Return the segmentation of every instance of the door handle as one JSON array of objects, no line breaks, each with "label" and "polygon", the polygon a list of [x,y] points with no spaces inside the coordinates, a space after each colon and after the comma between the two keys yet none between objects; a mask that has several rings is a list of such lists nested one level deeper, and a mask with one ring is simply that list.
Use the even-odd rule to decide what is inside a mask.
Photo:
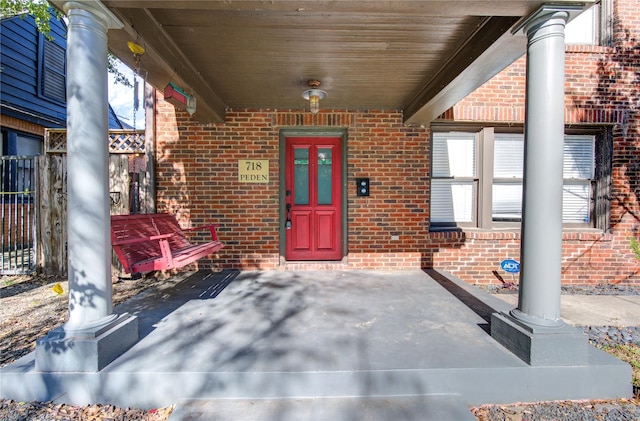
[{"label": "door handle", "polygon": [[290,217],[290,213],[291,207],[292,207],[290,203],[287,203],[286,206],[287,212],[287,216],[285,224],[285,228],[288,230],[292,228],[292,222]]}]

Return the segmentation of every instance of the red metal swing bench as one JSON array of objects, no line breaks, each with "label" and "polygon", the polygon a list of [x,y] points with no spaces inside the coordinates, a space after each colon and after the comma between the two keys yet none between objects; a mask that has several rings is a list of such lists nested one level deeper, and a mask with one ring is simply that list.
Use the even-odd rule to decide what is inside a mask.
[{"label": "red metal swing bench", "polygon": [[[184,229],[180,227],[174,215],[163,213],[158,214],[111,215],[111,240],[113,248],[126,273],[136,273],[179,268],[194,262],[223,248],[224,244],[218,240],[216,229],[219,225],[207,225]],[[199,244],[191,244],[184,235],[184,231],[192,231],[208,229],[211,235],[211,241]]]}]

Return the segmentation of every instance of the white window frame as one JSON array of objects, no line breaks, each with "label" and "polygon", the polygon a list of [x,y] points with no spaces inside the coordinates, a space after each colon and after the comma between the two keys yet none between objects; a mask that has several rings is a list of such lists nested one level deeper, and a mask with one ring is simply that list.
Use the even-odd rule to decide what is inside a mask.
[{"label": "white window frame", "polygon": [[[449,210],[454,216],[459,215],[463,218],[457,220],[457,225],[470,227],[477,225],[477,214],[474,210],[478,199],[478,173],[479,163],[477,151],[478,147],[478,139],[476,133],[462,132],[447,132],[448,138],[441,137],[435,132],[432,137],[432,151],[447,150],[447,161],[445,165],[441,165],[433,160],[436,153],[432,153],[431,213],[431,220],[446,225],[450,224],[442,219],[442,215]],[[461,154],[451,155],[453,150],[448,148],[464,142],[465,150],[464,156],[456,161],[455,165],[451,165],[448,160],[452,157],[460,158]],[[443,208],[434,207],[434,203],[442,202],[437,197],[448,196],[449,200]],[[469,200],[471,203],[471,209],[463,209]],[[440,140],[449,141],[446,145],[441,144]],[[470,151],[472,155],[468,157]],[[470,146],[473,150],[469,151]]]}]

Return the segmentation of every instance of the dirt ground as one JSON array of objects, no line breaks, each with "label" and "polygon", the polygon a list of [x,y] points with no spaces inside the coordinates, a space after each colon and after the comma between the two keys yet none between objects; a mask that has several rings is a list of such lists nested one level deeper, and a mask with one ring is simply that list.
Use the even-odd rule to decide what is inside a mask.
[{"label": "dirt ground", "polygon": [[[68,317],[68,283],[66,278],[24,275],[0,277],[0,368],[33,351],[35,347],[35,340],[45,336],[47,332],[64,323]],[[0,421],[35,420],[128,420],[165,421],[172,411],[172,407],[147,410],[115,407],[111,405],[94,405],[79,407],[62,404],[31,402],[26,403],[0,399]],[[124,280],[114,279],[113,288],[113,296],[114,306],[121,303],[147,289],[166,281],[160,276],[150,276],[135,280]]]},{"label": "dirt ground", "polygon": [[[3,366],[34,350],[36,340],[54,328],[66,322],[68,315],[68,283],[66,278],[21,275],[17,276],[0,276],[0,366]],[[113,284],[113,298],[114,306],[119,304],[149,288],[163,282],[162,278],[150,276],[135,280],[116,280]],[[56,284],[61,287],[61,293],[54,291]]]}]

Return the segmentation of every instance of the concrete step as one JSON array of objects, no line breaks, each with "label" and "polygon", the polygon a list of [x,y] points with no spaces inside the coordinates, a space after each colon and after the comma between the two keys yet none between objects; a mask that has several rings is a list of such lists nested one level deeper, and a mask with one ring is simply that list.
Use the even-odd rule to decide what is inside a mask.
[{"label": "concrete step", "polygon": [[302,420],[309,421],[337,421],[360,420],[377,421],[398,420],[409,421],[413,420],[428,421],[477,421],[459,395],[443,394],[441,395],[359,397],[274,398],[250,399],[186,399],[179,402],[167,421],[196,421],[205,420],[228,421],[276,421]]}]

